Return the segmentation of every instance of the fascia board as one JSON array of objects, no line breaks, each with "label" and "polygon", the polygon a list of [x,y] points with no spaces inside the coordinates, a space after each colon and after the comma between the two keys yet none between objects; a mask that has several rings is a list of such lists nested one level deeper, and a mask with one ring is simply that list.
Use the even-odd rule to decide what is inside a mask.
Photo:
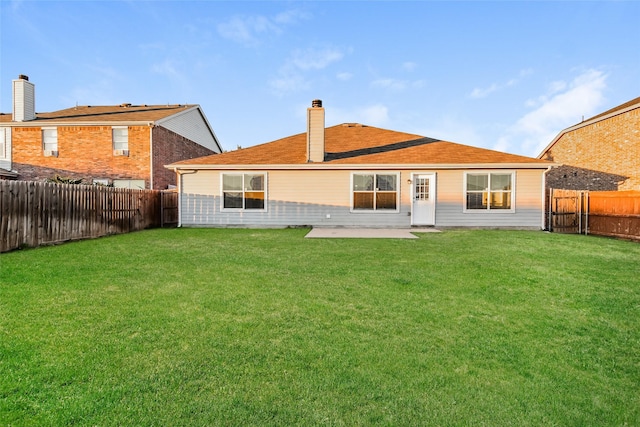
[{"label": "fascia board", "polygon": [[165,165],[164,167],[175,171],[182,170],[298,170],[296,171],[305,170],[428,170],[475,169],[547,169],[554,166],[559,166],[555,163],[480,163],[476,164],[385,164],[381,165],[371,164],[336,164],[332,165],[322,164],[287,165],[251,164],[220,165],[212,164],[195,164],[173,165]]},{"label": "fascia board", "polygon": [[61,121],[43,119],[39,120],[35,120],[27,122],[15,123],[14,122],[8,123],[0,123],[0,126],[5,127],[5,126],[12,127],[22,127],[26,128],[35,127],[82,126],[150,126],[154,124],[154,121],[91,121]]}]

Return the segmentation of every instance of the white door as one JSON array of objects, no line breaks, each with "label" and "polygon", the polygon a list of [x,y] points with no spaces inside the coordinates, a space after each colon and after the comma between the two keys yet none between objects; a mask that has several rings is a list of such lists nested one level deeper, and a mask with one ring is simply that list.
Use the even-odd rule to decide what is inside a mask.
[{"label": "white door", "polygon": [[412,225],[435,225],[435,174],[414,174],[412,178],[413,185],[412,188]]}]

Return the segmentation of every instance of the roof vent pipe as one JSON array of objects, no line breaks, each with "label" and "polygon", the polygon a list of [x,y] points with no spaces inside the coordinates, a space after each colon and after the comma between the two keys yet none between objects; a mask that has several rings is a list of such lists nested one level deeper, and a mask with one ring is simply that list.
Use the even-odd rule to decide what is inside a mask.
[{"label": "roof vent pipe", "polygon": [[317,99],[312,101],[312,107],[322,107],[322,100]]}]

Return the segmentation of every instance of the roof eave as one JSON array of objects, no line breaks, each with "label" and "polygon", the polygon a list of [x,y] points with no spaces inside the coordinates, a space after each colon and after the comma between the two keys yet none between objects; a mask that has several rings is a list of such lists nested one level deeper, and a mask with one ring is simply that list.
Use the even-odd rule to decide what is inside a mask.
[{"label": "roof eave", "polygon": [[181,170],[405,170],[409,169],[414,170],[420,170],[483,169],[547,169],[551,167],[558,166],[558,164],[550,162],[542,163],[485,163],[463,164],[459,163],[443,164],[341,164],[319,163],[297,164],[176,164],[164,165],[165,168],[176,171]]},{"label": "roof eave", "polygon": [[53,119],[36,119],[31,121],[19,122],[12,122],[0,123],[1,126],[16,127],[26,127],[61,126],[149,126],[154,125],[157,121],[153,120],[137,121],[125,121],[127,120],[119,121],[61,121]]}]

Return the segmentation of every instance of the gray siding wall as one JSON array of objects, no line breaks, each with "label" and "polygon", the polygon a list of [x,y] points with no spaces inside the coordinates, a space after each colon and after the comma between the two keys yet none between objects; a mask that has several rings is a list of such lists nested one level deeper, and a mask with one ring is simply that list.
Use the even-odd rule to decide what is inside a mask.
[{"label": "gray siding wall", "polygon": [[198,108],[191,108],[183,113],[172,116],[164,120],[158,121],[158,124],[178,134],[218,153],[221,152],[209,128],[205,119]]},{"label": "gray siding wall", "polygon": [[542,181],[543,170],[517,170],[515,174],[515,212],[503,213],[498,211],[480,212],[464,212],[465,193],[464,184],[464,170],[438,171],[437,186],[436,219],[436,226],[445,227],[486,227],[505,228],[509,227],[520,228],[543,228],[542,224],[544,209]]},{"label": "gray siding wall", "polygon": [[[314,226],[339,227],[411,227],[411,186],[408,182],[412,173],[435,172],[414,170],[400,172],[399,188],[400,194],[399,212],[350,212],[350,187],[351,171],[267,171],[267,211],[221,211],[220,171],[200,171],[196,174],[182,176],[181,211],[182,226],[236,226],[259,227]],[[464,170],[436,171],[436,227],[450,227],[541,228],[543,212],[542,170],[520,170],[516,172],[515,213],[487,212],[464,212]]]}]

